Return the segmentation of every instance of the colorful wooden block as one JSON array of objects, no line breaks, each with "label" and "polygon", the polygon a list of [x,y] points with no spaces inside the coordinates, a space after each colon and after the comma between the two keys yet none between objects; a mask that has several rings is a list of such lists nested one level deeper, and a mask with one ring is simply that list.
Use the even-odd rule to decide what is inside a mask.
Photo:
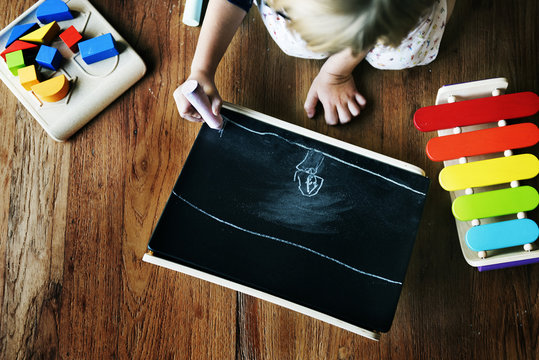
[{"label": "colorful wooden block", "polygon": [[448,191],[455,191],[469,188],[489,186],[499,184],[510,183],[511,181],[529,179],[535,177],[539,172],[539,161],[536,156],[529,154],[514,155],[516,156],[502,157],[448,166],[443,169],[439,175],[439,180],[441,187]]},{"label": "colorful wooden block", "polygon": [[455,217],[461,221],[469,221],[473,220],[519,213],[520,212],[530,211],[536,208],[539,203],[539,194],[532,186],[520,186],[513,188],[509,188],[478,193],[476,194],[459,196],[454,201],[452,205],[452,211]]},{"label": "colorful wooden block", "polygon": [[22,50],[18,50],[20,51],[13,52],[6,54],[6,59],[8,67],[11,72],[14,76],[18,76],[18,70],[26,66],[23,53]]},{"label": "colorful wooden block", "polygon": [[414,115],[414,124],[419,131],[430,131],[446,129],[457,127],[496,122],[502,119],[510,119],[531,116],[539,111],[539,96],[532,92],[523,92],[519,93],[489,97],[431,106],[429,106],[418,109]]},{"label": "colorful wooden block", "polygon": [[84,41],[79,43],[79,50],[82,58],[87,64],[91,64],[114,56],[119,55],[119,53],[115,46],[115,42],[111,34],[109,33]]},{"label": "colorful wooden block", "polygon": [[14,26],[11,32],[7,42],[5,46],[8,47],[15,41],[26,34],[27,34],[36,30],[39,29],[39,25],[36,23],[28,23],[30,24],[26,24],[18,25]]},{"label": "colorful wooden block", "polygon": [[60,28],[57,22],[54,21],[22,37],[18,40],[32,42],[40,44],[49,44],[52,40],[59,32]]},{"label": "colorful wooden block", "polygon": [[60,0],[46,0],[39,6],[36,12],[36,16],[40,22],[45,24],[54,21],[59,21],[70,20],[74,18],[70,11],[68,6],[64,2]]},{"label": "colorful wooden block", "polygon": [[22,50],[24,54],[25,53],[37,53],[38,48],[39,46],[35,44],[30,43],[18,40],[14,41],[7,49],[5,49],[0,55],[6,62],[6,54],[17,51]]},{"label": "colorful wooden block", "polygon": [[55,48],[44,45],[43,44],[40,48],[35,60],[38,64],[42,66],[51,70],[58,70],[61,64],[63,58],[58,50]]},{"label": "colorful wooden block", "polygon": [[48,102],[56,102],[61,100],[68,94],[69,90],[69,82],[63,74],[50,79],[35,85],[31,88],[34,93],[43,101]]},{"label": "colorful wooden block", "polygon": [[431,139],[427,144],[426,151],[429,158],[434,161],[442,161],[499,152],[511,149],[516,149],[533,146],[539,141],[539,129],[534,123],[522,123],[513,125],[473,131],[458,134],[435,137]]},{"label": "colorful wooden block", "polygon": [[527,219],[517,219],[481,225],[470,228],[466,234],[466,243],[469,248],[474,251],[486,251],[527,244],[532,243],[538,238],[539,233],[539,229],[537,225],[533,220]]},{"label": "colorful wooden block", "polygon": [[79,51],[78,47],[78,43],[82,40],[82,35],[78,32],[74,26],[70,26],[70,27],[60,34],[59,36],[62,40],[70,49],[73,53],[77,53]]},{"label": "colorful wooden block", "polygon": [[19,81],[24,88],[29,91],[31,90],[31,87],[39,83],[39,82],[36,69],[35,70],[35,65],[31,65],[26,67],[25,67],[18,70]]}]

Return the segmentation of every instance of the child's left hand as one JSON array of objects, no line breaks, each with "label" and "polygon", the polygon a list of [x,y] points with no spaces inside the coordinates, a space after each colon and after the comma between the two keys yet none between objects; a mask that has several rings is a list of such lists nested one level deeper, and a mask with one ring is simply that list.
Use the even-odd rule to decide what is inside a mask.
[{"label": "child's left hand", "polygon": [[366,104],[366,100],[357,90],[352,74],[353,70],[364,58],[368,51],[368,49],[358,53],[353,53],[351,49],[345,49],[330,56],[321,68],[319,73],[313,81],[307,96],[304,108],[307,114],[310,118],[314,117],[318,100],[322,103],[324,110],[326,123],[330,125],[343,124],[349,122],[353,117],[357,117]]},{"label": "child's left hand", "polygon": [[308,93],[304,107],[309,119],[315,115],[317,102],[320,101],[323,105],[326,123],[330,125],[343,124],[352,120],[352,118],[358,116],[366,104],[365,98],[357,91],[352,74],[344,75],[338,75],[327,72],[322,69],[313,82]]}]

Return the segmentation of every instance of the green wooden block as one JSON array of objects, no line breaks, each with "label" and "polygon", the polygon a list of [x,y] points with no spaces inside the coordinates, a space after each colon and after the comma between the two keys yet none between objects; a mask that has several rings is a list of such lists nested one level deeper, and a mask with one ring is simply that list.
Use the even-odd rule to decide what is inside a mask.
[{"label": "green wooden block", "polygon": [[18,76],[18,69],[26,67],[23,53],[22,49],[14,52],[6,54],[6,61],[9,69],[14,76]]}]

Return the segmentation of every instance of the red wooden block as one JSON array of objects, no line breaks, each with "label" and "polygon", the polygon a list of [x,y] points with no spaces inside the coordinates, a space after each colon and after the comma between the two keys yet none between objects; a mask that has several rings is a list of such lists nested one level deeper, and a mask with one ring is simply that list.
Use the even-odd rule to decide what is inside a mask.
[{"label": "red wooden block", "polygon": [[78,43],[82,38],[81,34],[78,32],[74,26],[70,26],[70,27],[60,34],[59,36],[62,40],[70,49],[73,53],[77,53],[79,51],[78,48]]},{"label": "red wooden block", "polygon": [[429,106],[418,109],[414,115],[414,124],[418,130],[425,132],[486,123],[495,122],[504,119],[510,119],[531,116],[535,114],[539,109],[539,96],[532,92],[521,92],[512,94],[488,97],[439,105]]},{"label": "red wooden block", "polygon": [[535,124],[531,123],[523,123],[514,125],[467,132],[459,134],[442,136],[431,139],[428,143],[426,149],[428,157],[434,161],[442,161],[499,152],[533,146],[539,141],[539,130]]},{"label": "red wooden block", "polygon": [[6,62],[6,54],[20,50],[24,52],[28,50],[35,51],[37,52],[38,49],[38,45],[18,40],[14,42],[0,54],[0,55]]}]

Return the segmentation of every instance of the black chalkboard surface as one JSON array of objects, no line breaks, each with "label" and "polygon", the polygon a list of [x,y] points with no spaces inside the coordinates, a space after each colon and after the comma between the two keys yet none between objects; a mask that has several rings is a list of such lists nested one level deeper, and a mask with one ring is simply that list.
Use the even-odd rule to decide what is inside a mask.
[{"label": "black chalkboard surface", "polygon": [[420,169],[399,161],[350,145],[243,108],[227,105],[222,111],[227,123],[221,132],[203,125],[148,245],[149,252],[144,260],[194,275],[274,302],[321,319],[368,337],[377,338],[377,332],[387,332],[391,326],[417,231],[429,182]]}]

